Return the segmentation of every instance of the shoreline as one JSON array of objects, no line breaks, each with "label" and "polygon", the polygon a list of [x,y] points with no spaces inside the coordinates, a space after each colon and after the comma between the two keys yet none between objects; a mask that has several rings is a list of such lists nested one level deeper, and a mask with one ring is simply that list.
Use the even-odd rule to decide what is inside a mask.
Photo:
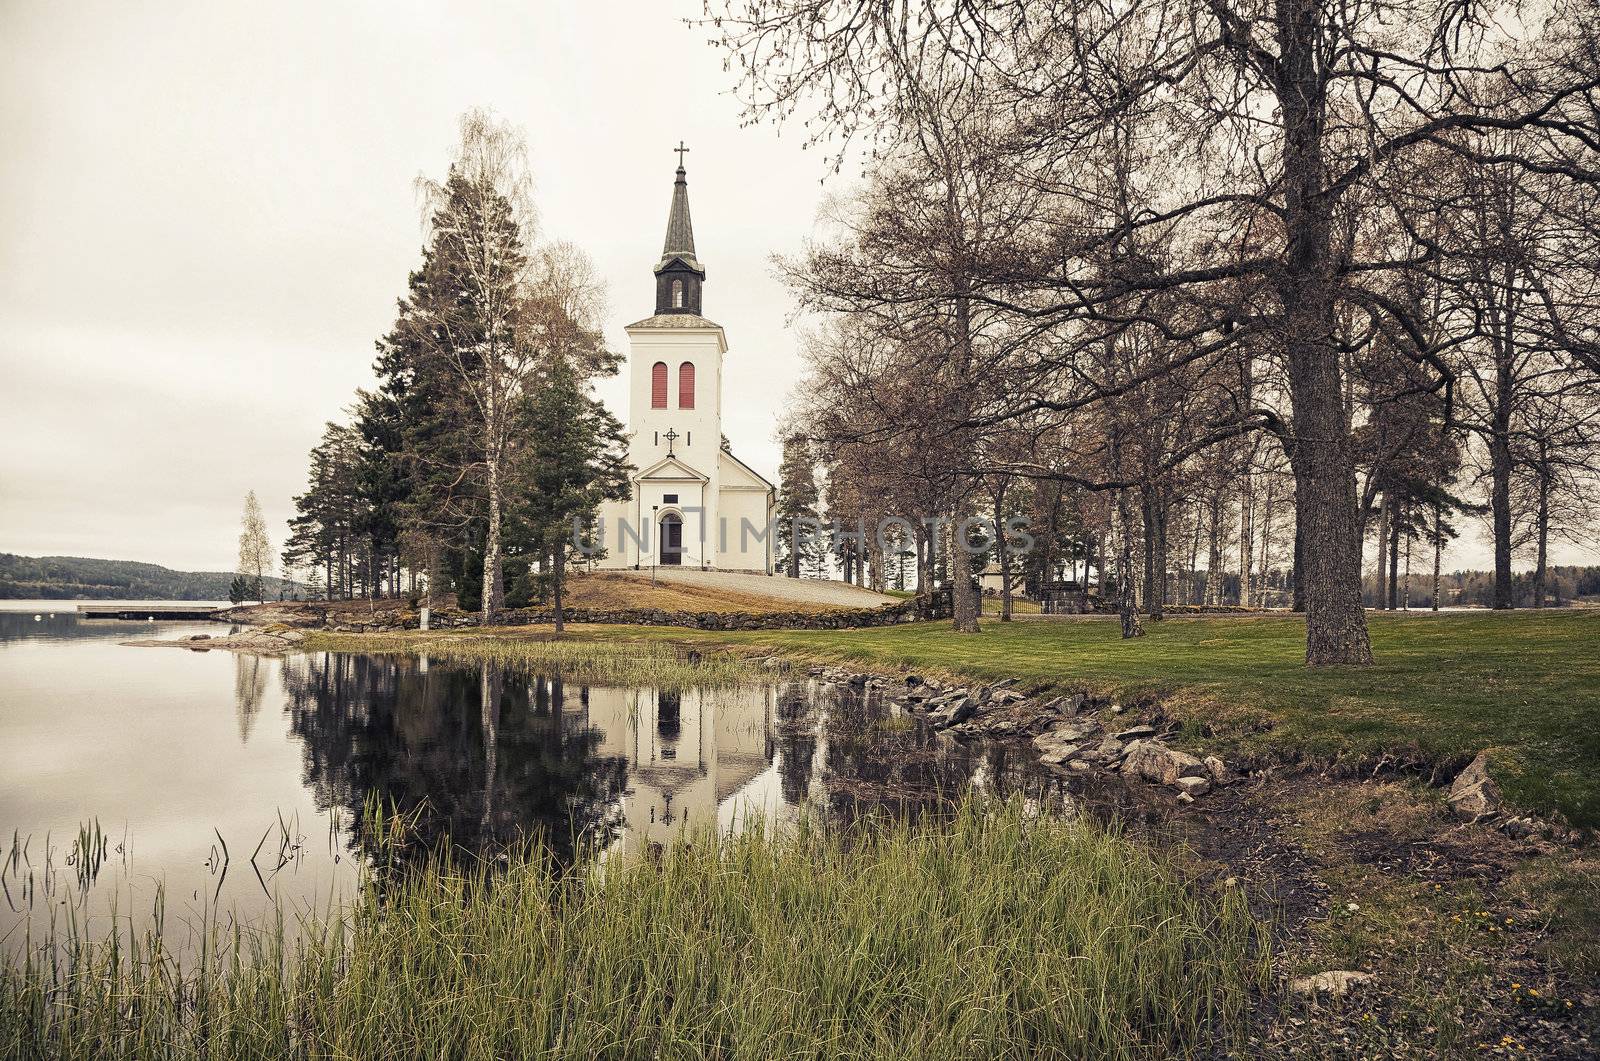
[{"label": "shoreline", "polygon": [[[1600,1037],[1600,971],[1592,967],[1600,948],[1600,868],[1581,834],[1543,824],[1511,830],[1458,820],[1442,798],[1442,784],[1462,768],[1395,746],[1376,762],[1319,756],[1310,747],[1301,756],[1226,757],[1220,779],[1204,758],[1216,743],[1195,720],[1193,698],[1060,692],[1070,680],[995,679],[993,673],[964,675],[956,667],[868,664],[850,631],[808,648],[775,636],[720,636],[677,628],[576,627],[558,639],[567,645],[640,643],[729,652],[759,671],[786,667],[825,680],[870,684],[925,716],[939,712],[950,740],[972,735],[1022,743],[1043,758],[1069,747],[1128,737],[1114,769],[1067,754],[1052,769],[1125,788],[1131,798],[1113,810],[1128,841],[1178,849],[1215,888],[1241,886],[1257,918],[1273,926],[1275,989],[1259,1000],[1255,1032],[1266,1056],[1292,1056],[1310,1043],[1344,1040],[1375,1052],[1403,1043],[1425,1050],[1430,1029],[1462,1023],[1551,1057],[1582,1056]],[[258,631],[214,646],[253,652],[258,638],[273,639],[265,654],[332,651],[413,654],[448,645],[455,655],[506,643],[555,641],[548,627],[417,632]],[[1178,775],[1151,783],[1126,779],[1127,745],[1150,739],[1205,766],[1209,790],[1193,795],[1175,782],[1196,775],[1192,763],[1177,759]],[[1506,813],[1497,824],[1527,819]],[[1096,730],[1076,732],[1092,717]],[[856,650],[841,659],[842,643]]]}]

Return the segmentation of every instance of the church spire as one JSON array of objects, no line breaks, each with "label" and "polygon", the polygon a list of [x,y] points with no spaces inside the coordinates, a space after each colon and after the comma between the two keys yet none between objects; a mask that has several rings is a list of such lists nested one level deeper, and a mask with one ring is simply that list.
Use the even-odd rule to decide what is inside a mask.
[{"label": "church spire", "polygon": [[681,254],[693,260],[695,254],[692,227],[687,194],[686,171],[683,164],[683,154],[690,150],[680,141],[679,147],[674,149],[679,154],[679,158],[666,236],[663,249],[663,258]]},{"label": "church spire", "polygon": [[656,314],[678,313],[701,314],[701,286],[706,272],[696,256],[687,192],[686,171],[683,164],[683,154],[690,150],[681,142],[675,150],[679,155],[666,235],[661,258],[654,270],[657,278]]}]

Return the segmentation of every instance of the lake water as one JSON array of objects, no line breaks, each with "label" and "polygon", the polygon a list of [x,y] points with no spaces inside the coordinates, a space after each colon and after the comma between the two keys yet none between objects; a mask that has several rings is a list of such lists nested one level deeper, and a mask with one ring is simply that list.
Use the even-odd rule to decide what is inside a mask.
[{"label": "lake water", "polygon": [[376,799],[415,820],[412,849],[448,842],[487,855],[535,834],[563,862],[585,849],[628,857],[669,841],[684,828],[738,829],[756,817],[784,821],[807,809],[846,819],[887,803],[910,810],[943,805],[970,783],[1003,790],[1044,784],[1016,748],[943,739],[870,693],[797,677],[719,689],[607,688],[487,664],[326,653],[271,659],[225,652],[122,646],[127,639],[222,632],[218,623],[78,621],[73,603],[0,602],[0,936],[9,952],[53,924],[147,926],[159,896],[169,925],[232,918],[254,923],[275,906],[315,912],[347,895],[374,846],[362,812]]}]

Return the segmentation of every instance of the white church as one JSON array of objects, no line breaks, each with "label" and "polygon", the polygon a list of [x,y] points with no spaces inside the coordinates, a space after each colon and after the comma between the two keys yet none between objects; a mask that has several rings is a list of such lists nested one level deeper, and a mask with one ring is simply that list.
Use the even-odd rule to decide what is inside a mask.
[{"label": "white church", "polygon": [[594,566],[615,569],[670,565],[771,574],[774,568],[774,544],[768,530],[777,493],[773,484],[734,456],[724,444],[721,426],[722,368],[728,346],[724,328],[701,315],[705,269],[696,256],[688,202],[686,174],[680,153],[663,252],[655,267],[656,295],[655,314],[626,327],[629,338],[629,457],[634,470],[629,500],[604,504],[601,511],[604,555]]}]

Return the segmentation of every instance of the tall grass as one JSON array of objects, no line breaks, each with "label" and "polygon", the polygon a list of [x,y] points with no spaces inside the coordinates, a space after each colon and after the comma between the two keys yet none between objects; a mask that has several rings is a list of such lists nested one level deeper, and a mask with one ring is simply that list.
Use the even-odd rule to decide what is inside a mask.
[{"label": "tall grass", "polygon": [[339,635],[318,632],[308,635],[304,646],[310,650],[385,655],[423,655],[442,660],[496,663],[523,667],[540,673],[559,674],[564,680],[602,685],[648,685],[666,688],[725,686],[752,679],[750,666],[732,653],[688,650],[655,641],[619,642],[576,638],[556,640],[530,638],[508,639],[472,632]]},{"label": "tall grass", "polygon": [[807,822],[779,836],[755,828],[737,837],[676,843],[651,860],[606,863],[566,879],[534,853],[491,871],[439,862],[384,886],[369,878],[360,901],[345,913],[312,920],[296,933],[215,930],[206,953],[184,966],[166,954],[160,937],[54,941],[2,976],[0,1052],[12,1057],[230,1057],[894,1058],[1169,1058],[1211,1049],[1238,1027],[1249,991],[1265,976],[1259,931],[1236,888],[1213,893],[1186,879],[1179,862],[1090,823],[1031,815],[1016,800],[1006,805],[967,803],[946,824],[913,826],[899,821],[848,834]]}]

